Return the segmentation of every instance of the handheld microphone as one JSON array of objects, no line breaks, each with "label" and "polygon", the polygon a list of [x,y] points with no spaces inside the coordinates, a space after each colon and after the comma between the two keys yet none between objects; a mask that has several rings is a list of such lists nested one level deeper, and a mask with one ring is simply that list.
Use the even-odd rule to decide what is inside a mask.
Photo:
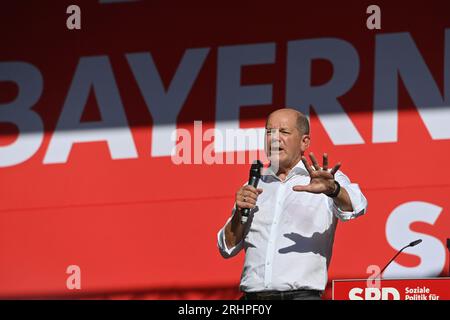
[{"label": "handheld microphone", "polygon": [[[249,176],[249,180],[248,185],[250,185],[256,188],[260,179],[261,175],[261,170],[263,166],[262,162],[259,160],[255,160],[251,166]],[[245,207],[242,211],[241,218],[241,223],[244,224],[247,222],[250,211],[250,209]]]},{"label": "handheld microphone", "polygon": [[395,259],[403,250],[409,247],[413,247],[421,243],[422,241],[422,239],[418,239],[418,240],[413,241],[399,250],[393,258],[388,262],[384,268],[380,271],[379,276],[381,276],[383,272]]}]

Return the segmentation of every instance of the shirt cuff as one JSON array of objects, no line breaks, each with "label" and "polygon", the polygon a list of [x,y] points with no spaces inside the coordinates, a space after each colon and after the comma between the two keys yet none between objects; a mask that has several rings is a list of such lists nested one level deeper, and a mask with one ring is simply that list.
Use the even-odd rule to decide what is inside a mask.
[{"label": "shirt cuff", "polygon": [[219,231],[217,235],[218,241],[218,247],[221,254],[224,258],[229,258],[235,256],[242,249],[243,245],[243,239],[241,239],[241,241],[231,248],[228,248],[226,244],[225,235],[225,228],[226,226],[232,218],[235,212],[233,208],[233,213],[231,217],[226,222],[224,227]]},{"label": "shirt cuff", "polygon": [[341,220],[346,221],[357,218],[365,213],[367,208],[367,200],[359,189],[359,186],[355,184],[350,185],[342,186],[347,192],[350,198],[353,210],[354,211],[345,211],[340,209],[330,197],[329,200],[331,203],[333,208],[336,216]]}]

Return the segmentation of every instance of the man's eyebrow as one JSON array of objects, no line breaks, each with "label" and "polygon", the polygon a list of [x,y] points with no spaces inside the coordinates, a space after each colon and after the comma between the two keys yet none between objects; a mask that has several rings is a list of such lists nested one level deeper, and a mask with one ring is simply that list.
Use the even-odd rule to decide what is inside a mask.
[{"label": "man's eyebrow", "polygon": [[266,126],[266,130],[290,130],[289,127],[272,128],[270,126]]}]

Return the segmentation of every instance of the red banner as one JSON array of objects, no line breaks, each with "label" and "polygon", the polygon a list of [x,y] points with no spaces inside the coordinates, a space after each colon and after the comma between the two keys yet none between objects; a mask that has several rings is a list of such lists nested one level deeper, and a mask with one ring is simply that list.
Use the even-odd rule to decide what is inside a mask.
[{"label": "red banner", "polygon": [[[79,271],[82,292],[93,295],[108,292],[171,292],[175,290],[209,290],[238,287],[244,255],[224,261],[217,250],[216,235],[230,214],[235,192],[247,179],[250,160],[237,158],[264,149],[259,139],[268,113],[280,107],[291,106],[310,116],[312,149],[316,154],[329,153],[330,165],[342,161],[342,171],[359,184],[369,202],[366,215],[338,226],[328,278],[364,278],[370,265],[383,266],[401,247],[420,237],[422,244],[406,250],[385,272],[384,277],[436,277],[448,274],[446,239],[450,237],[450,174],[446,167],[450,154],[450,9],[448,1],[379,1],[381,29],[370,28],[373,15],[364,1],[334,2],[316,4],[296,1],[266,5],[261,2],[248,1],[234,5],[209,2],[201,5],[180,1],[176,5],[150,1],[78,1],[79,22],[69,1],[35,1],[25,4],[11,0],[0,11],[0,231],[0,297],[69,295],[77,291],[68,288],[69,277]],[[173,149],[184,143],[182,158],[174,159]],[[226,132],[235,133],[235,143],[228,143]]]}]

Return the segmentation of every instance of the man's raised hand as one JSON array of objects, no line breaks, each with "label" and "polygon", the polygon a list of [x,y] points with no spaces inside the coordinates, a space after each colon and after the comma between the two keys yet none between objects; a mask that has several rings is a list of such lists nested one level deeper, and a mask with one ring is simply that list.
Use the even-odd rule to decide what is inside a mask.
[{"label": "man's raised hand", "polygon": [[304,191],[313,193],[317,193],[332,194],[335,190],[336,186],[334,178],[335,173],[337,172],[341,165],[341,163],[337,163],[329,172],[328,169],[328,156],[325,152],[323,155],[323,167],[320,167],[313,153],[310,153],[309,156],[312,162],[312,168],[309,164],[307,160],[303,155],[301,159],[305,167],[309,174],[311,179],[309,184],[304,186],[300,185],[294,186],[293,189],[295,191]]}]

